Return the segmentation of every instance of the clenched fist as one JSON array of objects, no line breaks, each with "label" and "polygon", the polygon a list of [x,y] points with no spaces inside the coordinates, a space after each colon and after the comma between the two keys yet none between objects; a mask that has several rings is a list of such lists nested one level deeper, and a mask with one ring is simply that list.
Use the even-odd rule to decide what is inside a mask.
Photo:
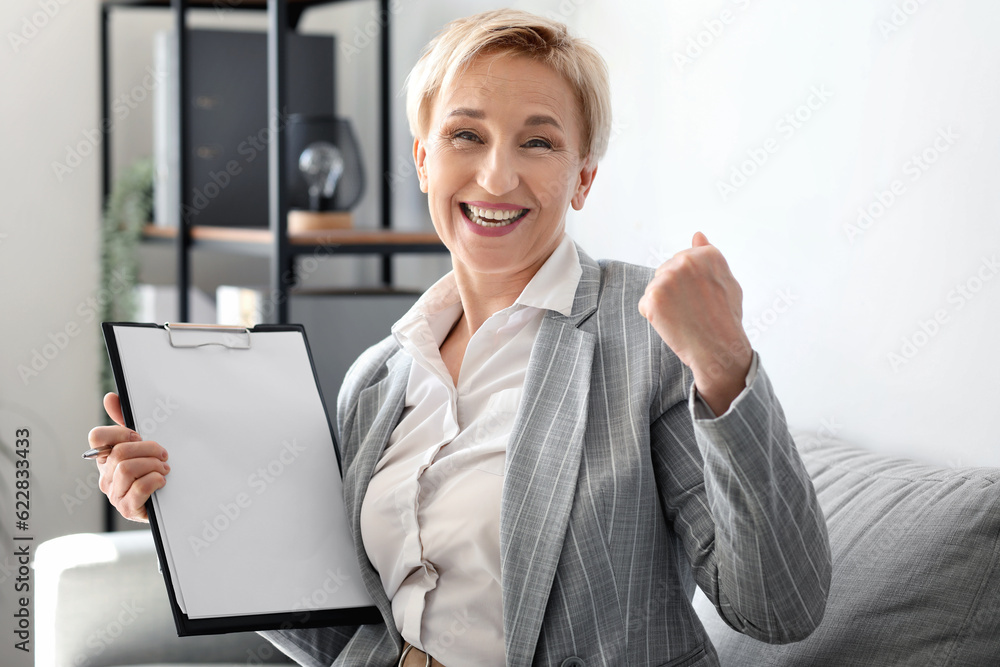
[{"label": "clenched fist", "polygon": [[725,259],[719,250],[710,244],[704,234],[697,232],[693,238],[691,248],[679,252],[659,267],[638,304],[639,310],[683,363],[691,368],[699,394],[717,415],[722,415],[745,386],[745,379],[752,361],[752,348],[742,325],[742,290],[733,276]]}]

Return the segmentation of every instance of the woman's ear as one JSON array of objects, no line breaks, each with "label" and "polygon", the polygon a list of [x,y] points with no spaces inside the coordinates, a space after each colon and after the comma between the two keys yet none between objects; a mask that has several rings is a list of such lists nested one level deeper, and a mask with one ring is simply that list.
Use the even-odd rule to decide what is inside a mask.
[{"label": "woman's ear", "polygon": [[426,163],[426,151],[422,141],[415,137],[413,147],[413,156],[421,191],[424,193],[428,192],[427,184]]},{"label": "woman's ear", "polygon": [[579,174],[579,181],[575,192],[571,200],[571,204],[574,209],[580,211],[583,207],[592,185],[597,171],[597,165],[595,161],[592,165],[589,157],[583,161],[583,165]]}]

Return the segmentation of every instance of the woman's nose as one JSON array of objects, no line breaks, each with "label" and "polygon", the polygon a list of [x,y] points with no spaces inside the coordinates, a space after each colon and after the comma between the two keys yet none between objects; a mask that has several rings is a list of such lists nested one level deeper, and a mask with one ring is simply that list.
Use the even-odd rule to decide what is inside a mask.
[{"label": "woman's nose", "polygon": [[498,196],[512,191],[518,186],[519,180],[517,173],[515,156],[500,147],[495,147],[486,153],[480,167],[478,182],[481,187],[492,195]]}]

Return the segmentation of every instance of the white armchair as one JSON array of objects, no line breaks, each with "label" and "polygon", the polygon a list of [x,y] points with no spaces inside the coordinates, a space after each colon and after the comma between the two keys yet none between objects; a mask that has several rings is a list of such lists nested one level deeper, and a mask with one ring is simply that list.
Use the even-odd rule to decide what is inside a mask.
[{"label": "white armchair", "polygon": [[270,663],[288,663],[288,659],[256,633],[190,637],[177,637],[163,578],[159,570],[151,533],[147,529],[112,533],[68,535],[50,540],[38,546],[34,564],[37,596],[35,602],[36,636],[36,667],[120,667],[130,665],[180,664],[219,667],[226,664],[243,666]]}]

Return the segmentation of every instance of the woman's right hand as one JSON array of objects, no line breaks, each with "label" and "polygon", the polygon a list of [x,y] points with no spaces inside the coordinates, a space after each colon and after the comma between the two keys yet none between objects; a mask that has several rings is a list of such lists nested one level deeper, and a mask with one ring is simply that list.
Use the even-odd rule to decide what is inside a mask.
[{"label": "woman's right hand", "polygon": [[148,522],[145,504],[153,492],[165,485],[165,477],[171,468],[166,463],[167,451],[155,441],[142,441],[138,434],[125,426],[118,395],[114,393],[107,393],[103,402],[108,415],[117,425],[96,427],[90,431],[88,438],[91,448],[114,444],[113,448],[98,455],[96,460],[100,475],[99,487],[122,516],[130,520]]}]

